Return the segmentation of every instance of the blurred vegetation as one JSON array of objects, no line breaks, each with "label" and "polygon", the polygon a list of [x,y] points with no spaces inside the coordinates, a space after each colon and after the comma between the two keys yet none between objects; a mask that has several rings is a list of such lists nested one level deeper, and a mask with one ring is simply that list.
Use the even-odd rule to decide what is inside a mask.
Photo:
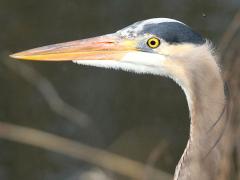
[{"label": "blurred vegetation", "polygon": [[[67,105],[80,111],[83,115],[91,120],[92,125],[84,128],[56,110],[52,109],[44,95],[34,83],[16,69],[12,68],[4,63],[0,63],[0,121],[38,129],[60,135],[94,147],[103,149],[143,163],[148,162],[151,154],[157,149],[159,153],[157,162],[153,165],[168,173],[173,174],[176,165],[185,147],[188,138],[189,120],[188,110],[184,94],[176,84],[168,79],[147,75],[139,75],[117,71],[100,69],[92,67],[80,67],[72,63],[59,63],[23,62],[28,67],[39,73],[38,81],[42,77],[48,80]],[[109,33],[117,30],[136,21],[156,17],[167,17],[180,20],[189,25],[209,39],[218,47],[218,54],[222,56],[222,62],[224,69],[224,76],[229,82],[234,95],[235,112],[239,112],[239,75],[238,70],[240,58],[239,50],[239,29],[230,40],[224,36],[240,6],[239,0],[226,1],[222,0],[181,0],[150,0],[146,1],[140,0],[95,0],[91,1],[83,0],[27,0],[23,1],[15,0],[0,0],[0,20],[1,24],[0,39],[0,62],[10,61],[19,67],[14,60],[8,58],[8,55],[14,52],[48,44],[84,38]],[[38,180],[59,179],[76,180],[82,172],[91,171],[95,169],[94,165],[55,153],[17,143],[0,140],[1,151],[0,156],[0,179],[7,180]],[[233,159],[235,163],[229,171],[233,178],[237,177],[238,157],[239,145],[234,145],[229,154],[235,153]],[[235,113],[234,118],[234,128],[239,126],[239,114]],[[235,128],[233,136],[239,137],[239,129]],[[113,172],[108,172],[111,176],[115,176]]]}]

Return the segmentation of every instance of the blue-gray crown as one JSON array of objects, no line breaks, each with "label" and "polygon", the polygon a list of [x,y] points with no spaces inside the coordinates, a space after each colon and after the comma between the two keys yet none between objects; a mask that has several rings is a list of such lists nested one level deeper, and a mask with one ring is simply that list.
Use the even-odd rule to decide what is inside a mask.
[{"label": "blue-gray crown", "polygon": [[149,19],[144,21],[140,21],[133,24],[117,32],[124,36],[126,36],[130,38],[132,37],[133,38],[140,35],[147,34],[153,34],[171,44],[178,43],[185,43],[202,44],[206,42],[206,39],[204,38],[198,33],[194,31],[188,26],[181,22],[173,19],[163,18],[156,18],[152,19]]}]

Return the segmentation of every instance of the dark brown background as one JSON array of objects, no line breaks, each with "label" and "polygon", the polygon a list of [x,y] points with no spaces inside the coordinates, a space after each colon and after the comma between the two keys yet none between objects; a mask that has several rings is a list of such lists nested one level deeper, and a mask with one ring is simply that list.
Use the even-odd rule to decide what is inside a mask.
[{"label": "dark brown background", "polygon": [[[164,78],[147,75],[137,75],[131,73],[80,66],[69,62],[58,63],[24,62],[34,68],[51,82],[63,100],[75,107],[90,117],[101,136],[96,136],[95,130],[84,129],[52,111],[38,90],[13,70],[8,68],[4,63],[0,63],[0,121],[3,121],[35,128],[71,138],[95,147],[102,148],[145,163],[149,155],[155,147],[162,144],[164,148],[158,160],[157,167],[172,174],[187,142],[189,125],[188,109],[184,95],[181,89],[172,81]],[[95,36],[113,32],[136,21],[156,17],[167,17],[177,19],[186,23],[212,41],[217,45],[221,37],[240,5],[239,0],[180,0],[91,0],[0,0],[0,61],[16,61],[8,59],[8,55],[14,52],[49,44]],[[92,165],[68,157],[28,146],[11,142],[0,140],[0,180],[59,180],[64,179],[75,180],[75,174],[91,169]]]}]

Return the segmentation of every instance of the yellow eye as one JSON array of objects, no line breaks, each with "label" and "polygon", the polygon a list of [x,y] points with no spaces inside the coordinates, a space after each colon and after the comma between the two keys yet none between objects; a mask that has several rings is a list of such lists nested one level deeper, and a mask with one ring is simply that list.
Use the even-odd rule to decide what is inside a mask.
[{"label": "yellow eye", "polygon": [[152,49],[159,47],[160,43],[160,40],[158,38],[154,37],[153,37],[149,39],[148,38],[147,44],[150,48],[154,48]]}]

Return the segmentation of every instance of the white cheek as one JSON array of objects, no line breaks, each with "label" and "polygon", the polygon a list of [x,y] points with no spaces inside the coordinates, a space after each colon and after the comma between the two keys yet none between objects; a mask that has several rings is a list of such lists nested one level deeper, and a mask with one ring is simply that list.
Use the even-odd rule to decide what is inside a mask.
[{"label": "white cheek", "polygon": [[83,65],[94,66],[98,67],[114,69],[133,72],[138,73],[144,73],[151,74],[164,75],[165,73],[163,68],[161,68],[165,60],[165,57],[161,55],[148,53],[144,52],[129,52],[120,60],[77,60],[72,62]]},{"label": "white cheek", "polygon": [[128,52],[121,60],[121,62],[124,62],[130,64],[135,64],[136,66],[135,72],[152,74],[161,75],[166,75],[165,69],[164,68],[164,64],[166,60],[166,57],[162,55],[152,53],[142,52]]},{"label": "white cheek", "polygon": [[121,60],[121,62],[130,62],[136,64],[144,65],[148,66],[157,67],[161,66],[164,62],[165,60],[165,56],[157,54],[144,52],[128,52]]}]

